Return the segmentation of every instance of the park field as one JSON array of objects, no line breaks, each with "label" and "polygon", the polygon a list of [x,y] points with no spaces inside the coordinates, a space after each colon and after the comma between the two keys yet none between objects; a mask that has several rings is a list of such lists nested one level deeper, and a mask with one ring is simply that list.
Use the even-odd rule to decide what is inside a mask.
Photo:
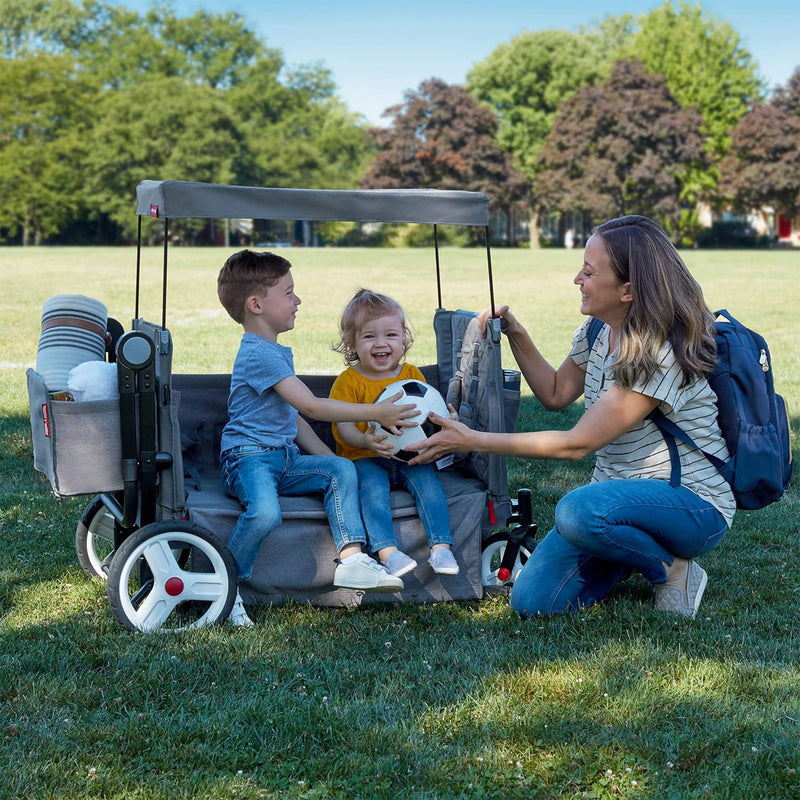
[{"label": "park field", "polygon": [[[111,616],[102,582],[85,577],[74,554],[74,530],[87,498],[55,499],[32,463],[24,371],[35,365],[42,305],[52,294],[75,293],[98,298],[127,329],[135,313],[135,248],[0,248],[2,332],[0,355],[0,798],[247,798],[426,798],[617,798],[763,800],[800,798],[800,564],[796,555],[800,507],[797,475],[783,500],[760,512],[740,512],[723,544],[701,559],[710,580],[697,620],[672,619],[652,611],[650,587],[636,576],[616,589],[608,601],[578,614],[521,622],[501,594],[475,602],[337,610],[293,605],[254,608],[255,629],[216,628],[175,635],[127,634]],[[408,360],[421,365],[436,360],[431,320],[438,301],[433,252],[426,249],[285,249],[302,302],[295,329],[281,340],[293,348],[299,373],[337,373],[343,365],[332,347],[342,306],[363,285],[391,295],[405,307],[417,336]],[[712,308],[725,308],[766,337],[771,349],[776,386],[790,405],[795,455],[800,434],[800,325],[797,320],[800,251],[683,251]],[[241,333],[216,300],[215,276],[231,249],[174,247],[170,252],[166,323],[173,335],[175,372],[229,372]],[[512,306],[550,362],[560,363],[581,320],[574,278],[583,256],[581,250],[497,250],[492,253],[495,300]],[[557,498],[587,479],[589,462],[510,461],[511,488],[531,487],[540,536],[550,527]],[[441,254],[443,306],[478,310],[490,303],[485,252],[445,248]],[[143,251],[139,315],[160,322],[162,311],[162,251],[154,248]],[[519,429],[566,427],[578,419],[579,407],[548,415],[524,388]]]}]

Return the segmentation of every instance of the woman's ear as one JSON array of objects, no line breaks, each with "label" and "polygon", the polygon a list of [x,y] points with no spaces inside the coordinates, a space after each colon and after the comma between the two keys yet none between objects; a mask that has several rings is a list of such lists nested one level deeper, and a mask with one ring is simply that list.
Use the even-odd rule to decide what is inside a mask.
[{"label": "woman's ear", "polygon": [[625,282],[621,285],[620,290],[621,290],[620,299],[623,302],[629,303],[632,302],[633,298],[630,282]]}]

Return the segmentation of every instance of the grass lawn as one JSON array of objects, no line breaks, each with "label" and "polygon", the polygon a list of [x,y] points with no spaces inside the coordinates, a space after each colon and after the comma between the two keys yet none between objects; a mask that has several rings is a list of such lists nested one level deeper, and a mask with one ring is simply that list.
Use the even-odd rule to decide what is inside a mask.
[{"label": "grass lawn", "polygon": [[[800,506],[797,476],[783,501],[761,512],[739,513],[727,539],[702,560],[710,581],[698,618],[693,622],[656,615],[647,583],[636,578],[617,588],[608,601],[581,613],[521,623],[501,595],[478,602],[338,610],[295,605],[254,609],[255,630],[224,627],[176,635],[127,634],[111,616],[103,583],[87,578],[76,563],[73,532],[87,498],[56,499],[33,468],[24,374],[35,363],[42,304],[55,293],[82,293],[102,300],[126,328],[134,314],[134,248],[0,248],[3,334],[0,345],[0,798],[583,798],[800,798],[800,636],[800,568],[796,552]],[[404,304],[418,335],[409,360],[422,365],[435,360],[431,318],[438,299],[430,250],[292,250],[287,250],[302,303],[295,331],[282,340],[294,348],[297,372],[339,372],[341,358],[330,350],[342,307],[359,285],[386,292]],[[766,337],[772,351],[776,384],[791,408],[795,450],[800,432],[800,356],[797,311],[800,252],[688,251],[683,255],[704,288],[710,307],[725,307]],[[166,324],[174,334],[176,371],[228,372],[241,334],[216,301],[215,275],[230,250],[172,248]],[[493,254],[496,299],[512,306],[551,362],[561,363],[579,321],[577,289],[571,284],[582,252],[495,250]],[[554,504],[563,493],[586,480],[590,463],[510,462],[511,488],[532,487],[535,519],[542,533],[551,526]],[[488,304],[484,252],[446,249],[442,255],[444,306],[478,309]],[[161,314],[161,250],[145,251],[140,314],[157,321]],[[520,428],[565,427],[575,422],[580,408],[549,414],[524,393]]]}]

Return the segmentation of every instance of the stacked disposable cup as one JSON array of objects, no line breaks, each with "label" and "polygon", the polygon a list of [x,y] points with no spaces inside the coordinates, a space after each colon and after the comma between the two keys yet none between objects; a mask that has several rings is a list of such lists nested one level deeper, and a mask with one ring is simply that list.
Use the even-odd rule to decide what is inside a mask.
[{"label": "stacked disposable cup", "polygon": [[82,362],[105,359],[107,320],[107,308],[102,302],[82,295],[61,294],[52,297],[43,304],[42,326],[37,355],[36,370],[43,378],[49,392],[59,392],[67,389],[69,371]]}]

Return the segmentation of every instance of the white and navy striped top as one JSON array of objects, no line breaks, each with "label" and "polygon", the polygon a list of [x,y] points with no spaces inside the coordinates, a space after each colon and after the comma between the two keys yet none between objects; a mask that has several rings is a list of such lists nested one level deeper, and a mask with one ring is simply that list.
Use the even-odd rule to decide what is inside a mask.
[{"label": "white and navy striped top", "polygon": [[[728,460],[729,454],[717,421],[716,396],[704,377],[681,388],[682,372],[668,341],[661,350],[659,361],[661,366],[652,377],[633,386],[632,390],[659,400],[659,409],[684,430],[700,447],[723,460]],[[592,481],[631,478],[649,478],[669,481],[671,468],[669,452],[662,434],[654,422],[644,419],[616,440],[597,452]],[[736,506],[730,486],[703,454],[681,442],[677,442],[682,471],[681,484],[717,508],[730,526]],[[586,372],[584,387],[585,405],[587,410],[614,382],[609,368],[616,356],[608,353],[608,337],[611,329],[605,324],[600,331],[589,354],[588,345],[588,328],[590,318],[574,334],[570,358]]]}]

